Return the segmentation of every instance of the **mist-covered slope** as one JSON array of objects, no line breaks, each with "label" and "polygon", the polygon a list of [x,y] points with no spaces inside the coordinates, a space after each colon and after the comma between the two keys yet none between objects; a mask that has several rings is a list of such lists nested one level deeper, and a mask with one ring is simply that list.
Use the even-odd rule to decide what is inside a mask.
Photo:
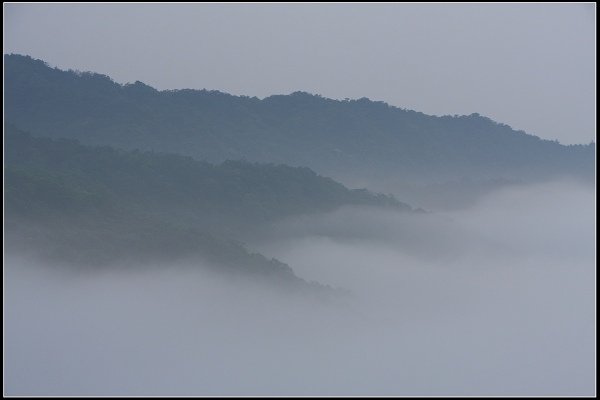
[{"label": "mist-covered slope", "polygon": [[408,206],[388,196],[373,194],[365,190],[350,190],[330,179],[322,177],[305,168],[233,162],[214,165],[183,156],[119,150],[108,147],[89,147],[67,139],[36,138],[8,124],[5,128],[5,226],[9,251],[33,253],[46,259],[72,262],[82,265],[106,264],[119,260],[143,262],[170,262],[196,257],[233,268],[294,277],[288,265],[249,252],[236,239],[244,232],[287,216],[331,211],[343,205],[368,205],[408,211]]},{"label": "mist-covered slope", "polygon": [[517,131],[479,115],[435,117],[366,99],[339,101],[300,92],[261,99],[235,96],[215,91],[197,90],[158,91],[140,82],[120,86],[105,75],[60,70],[26,56],[5,55],[5,111],[7,120],[36,135],[76,138],[83,143],[109,145],[122,148],[174,152],[213,162],[235,159],[305,166],[330,176],[343,179],[377,179],[393,177],[408,182],[439,181],[466,179],[504,179],[535,180],[558,175],[593,176],[595,145],[566,146]]}]

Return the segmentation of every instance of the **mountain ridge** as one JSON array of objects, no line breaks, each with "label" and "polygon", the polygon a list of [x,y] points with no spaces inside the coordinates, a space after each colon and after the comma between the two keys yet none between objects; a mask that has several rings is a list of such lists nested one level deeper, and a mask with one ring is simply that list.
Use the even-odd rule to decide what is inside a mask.
[{"label": "mountain ridge", "polygon": [[464,179],[519,179],[534,180],[558,174],[593,176],[595,144],[567,146],[518,131],[475,113],[468,116],[432,116],[364,98],[353,100],[335,100],[303,92],[259,98],[233,95],[218,91],[184,89],[159,91],[139,81],[131,84],[118,84],[106,75],[85,72],[63,71],[27,56],[5,55],[6,118],[27,131],[50,136],[76,138],[87,144],[107,145],[127,149],[157,150],[187,155],[214,163],[237,159],[305,166],[346,183],[351,176],[378,179],[391,175],[408,182],[441,181]]},{"label": "mountain ridge", "polygon": [[329,212],[345,205],[376,206],[398,211],[410,211],[411,207],[390,196],[375,194],[365,190],[349,189],[308,169],[230,161],[215,165],[179,155],[120,150],[107,147],[84,146],[73,139],[34,137],[10,124],[5,126],[5,152],[4,165],[5,187],[5,235],[10,250],[80,267],[104,267],[120,263],[128,265],[187,262],[193,265],[205,262],[218,265],[217,270],[276,278],[294,285],[305,286],[286,263],[249,251],[242,242],[244,232],[251,234],[258,228],[289,216]]}]

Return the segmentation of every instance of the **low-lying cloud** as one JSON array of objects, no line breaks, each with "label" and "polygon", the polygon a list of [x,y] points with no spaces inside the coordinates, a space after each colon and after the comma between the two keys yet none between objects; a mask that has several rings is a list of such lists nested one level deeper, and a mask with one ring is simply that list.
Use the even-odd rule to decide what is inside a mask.
[{"label": "low-lying cloud", "polygon": [[331,299],[285,294],[262,283],[230,279],[200,270],[170,268],[85,274],[42,266],[21,256],[5,259],[5,394],[44,395],[593,395],[595,391],[595,189],[571,182],[556,182],[542,185],[504,187],[468,209],[443,213],[413,214],[356,208],[342,209],[330,214],[286,220],[273,227],[272,233],[253,240],[248,246],[288,263],[300,277],[351,290],[352,295]]}]

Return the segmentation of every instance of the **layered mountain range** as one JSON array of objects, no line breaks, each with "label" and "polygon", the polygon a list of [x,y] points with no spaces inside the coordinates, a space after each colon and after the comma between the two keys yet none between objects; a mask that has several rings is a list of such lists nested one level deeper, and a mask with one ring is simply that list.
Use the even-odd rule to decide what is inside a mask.
[{"label": "layered mountain range", "polygon": [[591,180],[595,173],[595,144],[566,146],[515,130],[480,115],[435,117],[366,99],[338,101],[302,92],[263,98],[236,96],[210,90],[157,90],[141,82],[121,85],[107,76],[89,72],[63,71],[27,56],[4,55],[5,110],[5,229],[8,251],[30,253],[43,259],[93,267],[120,264],[172,263],[178,260],[194,260],[238,272],[274,276],[301,286],[306,284],[283,262],[253,252],[242,243],[255,232],[268,230],[269,224],[295,216],[330,212],[345,206],[384,208],[400,212],[413,212],[418,205],[392,189],[396,196],[347,187],[349,182],[366,182],[365,187],[381,189],[385,180],[410,186],[424,184],[456,189],[456,182],[492,182],[537,181],[564,175]]}]

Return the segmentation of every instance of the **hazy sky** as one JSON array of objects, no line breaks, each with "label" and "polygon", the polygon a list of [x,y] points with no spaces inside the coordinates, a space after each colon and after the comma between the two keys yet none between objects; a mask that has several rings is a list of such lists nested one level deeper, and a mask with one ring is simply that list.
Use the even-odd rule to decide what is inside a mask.
[{"label": "hazy sky", "polygon": [[259,97],[301,90],[341,99],[367,97],[401,107],[438,115],[478,113],[544,138],[556,139],[564,143],[587,143],[595,138],[595,3],[581,4],[183,4],[4,4],[4,52],[25,54],[40,58],[57,67],[101,72],[121,83],[139,80],[160,89],[185,88],[204,88]]}]

